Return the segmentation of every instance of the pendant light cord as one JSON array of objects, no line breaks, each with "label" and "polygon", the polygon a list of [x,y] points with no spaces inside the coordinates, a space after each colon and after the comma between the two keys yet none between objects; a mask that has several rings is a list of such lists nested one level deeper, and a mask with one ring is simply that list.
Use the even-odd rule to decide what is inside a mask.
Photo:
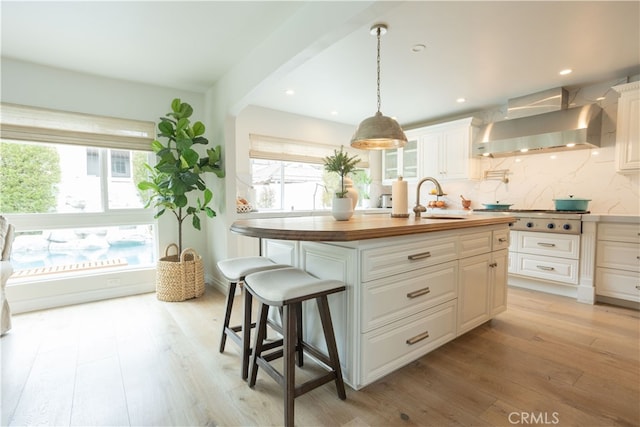
[{"label": "pendant light cord", "polygon": [[381,107],[380,83],[380,56],[381,34],[381,29],[379,26],[377,29],[377,110],[379,114]]}]

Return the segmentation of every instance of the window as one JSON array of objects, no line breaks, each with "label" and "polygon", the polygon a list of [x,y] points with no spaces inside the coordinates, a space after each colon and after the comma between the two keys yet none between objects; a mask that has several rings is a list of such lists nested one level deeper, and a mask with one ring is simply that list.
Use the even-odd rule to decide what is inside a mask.
[{"label": "window", "polygon": [[51,279],[51,274],[93,274],[100,269],[154,267],[157,252],[154,213],[151,209],[143,209],[145,201],[137,188],[137,182],[146,178],[143,163],[153,163],[155,155],[149,150],[155,125],[150,122],[138,122],[2,104],[0,151],[0,210],[16,227],[16,236],[12,252],[12,263],[15,271],[12,281],[28,278],[31,283],[40,279]]},{"label": "window", "polygon": [[[259,135],[250,135],[251,148],[250,155],[253,197],[257,210],[305,210],[328,209],[331,205],[331,201],[340,184],[338,176],[325,172],[323,162],[324,157],[332,154],[339,146],[271,137]],[[366,171],[368,167],[368,153],[349,148],[350,155],[358,155],[362,161],[358,165]]]}]

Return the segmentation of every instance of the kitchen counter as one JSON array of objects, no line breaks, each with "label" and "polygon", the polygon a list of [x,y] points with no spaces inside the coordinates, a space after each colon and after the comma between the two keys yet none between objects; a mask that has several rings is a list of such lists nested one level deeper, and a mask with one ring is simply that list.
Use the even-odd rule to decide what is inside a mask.
[{"label": "kitchen counter", "polygon": [[389,214],[370,214],[368,215],[357,215],[346,221],[338,221],[329,216],[274,218],[265,218],[238,220],[232,224],[231,231],[245,236],[254,237],[285,240],[341,242],[418,234],[491,225],[508,224],[516,219],[509,216],[469,215],[426,215],[419,219],[413,217],[407,218],[391,218]]},{"label": "kitchen counter", "polygon": [[[341,280],[345,285],[345,291],[328,297],[344,381],[355,389],[360,389],[478,326],[506,310],[509,223],[515,221],[513,217],[501,215],[448,214],[426,215],[422,218],[392,218],[386,213],[356,215],[347,221],[336,221],[332,216],[318,216],[246,219],[234,221],[231,230],[245,236],[261,238],[261,254],[279,263],[298,267],[321,279]],[[324,338],[317,312],[312,304],[305,304],[303,308],[305,341],[324,349]]]}]

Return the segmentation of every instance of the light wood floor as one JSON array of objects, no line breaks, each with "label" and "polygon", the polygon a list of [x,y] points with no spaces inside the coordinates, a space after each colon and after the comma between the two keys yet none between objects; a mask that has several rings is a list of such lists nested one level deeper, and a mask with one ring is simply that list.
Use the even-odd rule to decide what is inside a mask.
[{"label": "light wood floor", "polygon": [[[339,401],[331,383],[296,399],[296,422],[302,426],[411,426],[487,425],[640,426],[640,317],[637,311],[604,305],[588,306],[566,298],[510,288],[508,312],[362,390],[347,389],[347,401]],[[282,395],[271,378],[261,374],[253,391],[239,378],[239,358],[232,342],[224,354],[217,352],[225,297],[209,287],[202,298],[181,303],[157,302],[154,293],[14,316],[14,329],[0,341],[2,348],[2,425],[201,425],[282,425]]]}]

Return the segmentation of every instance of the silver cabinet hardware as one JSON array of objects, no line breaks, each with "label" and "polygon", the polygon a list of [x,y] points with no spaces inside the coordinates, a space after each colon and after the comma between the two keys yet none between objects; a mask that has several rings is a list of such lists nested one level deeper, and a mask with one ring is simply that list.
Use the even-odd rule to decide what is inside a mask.
[{"label": "silver cabinet hardware", "polygon": [[412,255],[409,255],[408,258],[410,260],[417,260],[426,258],[431,257],[431,253],[429,252],[425,252],[423,253],[416,254]]},{"label": "silver cabinet hardware", "polygon": [[417,343],[429,337],[429,333],[430,332],[426,331],[422,333],[406,340],[406,342],[408,345],[412,345]]},{"label": "silver cabinet hardware", "polygon": [[406,294],[406,297],[411,299],[430,293],[430,289],[429,287],[425,287],[425,288],[414,291]]},{"label": "silver cabinet hardware", "polygon": [[537,245],[545,247],[554,247],[557,246],[553,243],[539,242],[538,242]]},{"label": "silver cabinet hardware", "polygon": [[553,271],[556,269],[553,267],[544,266],[540,265],[536,265],[536,268],[547,271]]}]

